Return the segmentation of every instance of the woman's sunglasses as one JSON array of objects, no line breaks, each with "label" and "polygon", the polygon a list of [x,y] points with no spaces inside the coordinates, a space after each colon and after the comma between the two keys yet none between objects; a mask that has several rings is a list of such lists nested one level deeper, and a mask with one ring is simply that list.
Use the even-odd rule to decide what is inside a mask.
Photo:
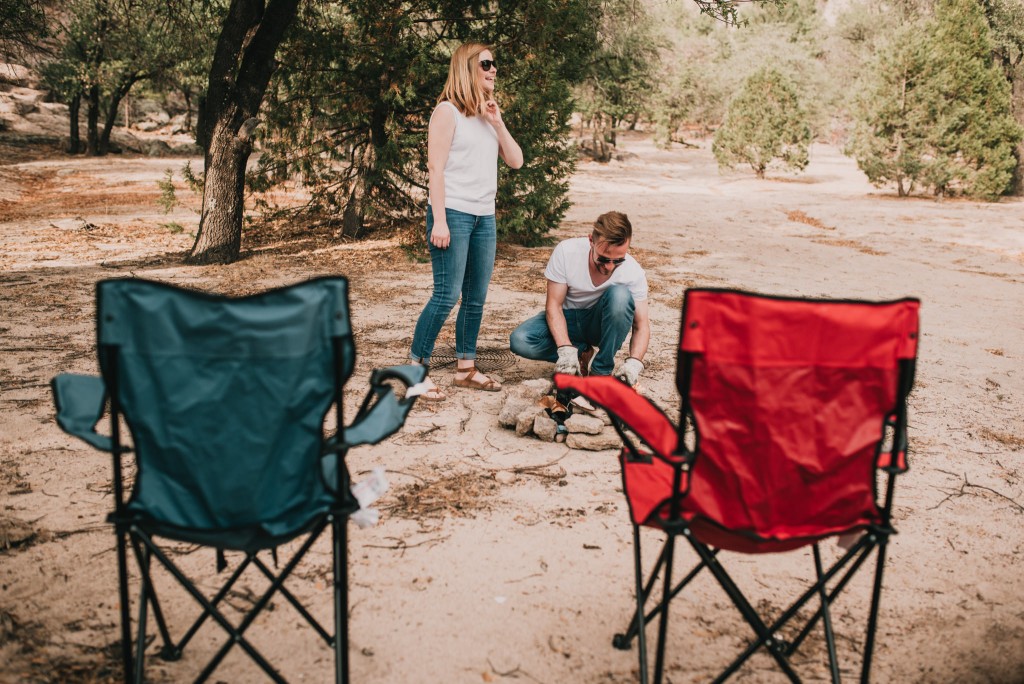
[{"label": "woman's sunglasses", "polygon": [[496,60],[490,59],[484,59],[479,62],[481,68],[485,71],[490,71],[492,67],[496,70],[497,68],[497,64]]}]

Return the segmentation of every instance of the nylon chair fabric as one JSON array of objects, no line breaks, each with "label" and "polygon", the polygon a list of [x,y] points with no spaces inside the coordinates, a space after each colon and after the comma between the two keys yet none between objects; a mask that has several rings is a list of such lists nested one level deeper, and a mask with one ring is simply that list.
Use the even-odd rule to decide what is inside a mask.
[{"label": "nylon chair fabric", "polygon": [[117,350],[118,401],[131,431],[138,464],[137,480],[127,510],[159,525],[164,535],[210,543],[213,532],[222,548],[247,549],[272,546],[304,529],[311,518],[329,508],[334,498],[321,479],[316,465],[322,451],[322,422],[334,395],[332,336],[340,336],[345,350],[341,383],[350,376],[354,354],[347,305],[347,281],[324,279],[250,298],[230,299],[139,280],[109,280],[97,285],[99,341]]},{"label": "nylon chair fabric", "polygon": [[[886,302],[800,299],[710,288],[687,290],[684,299],[676,380],[682,399],[681,420],[674,427],[658,408],[623,383],[607,378],[554,375],[557,388],[578,392],[608,411],[625,444],[620,456],[624,489],[634,527],[637,612],[627,632],[615,637],[615,647],[628,648],[632,638],[640,636],[641,681],[648,681],[642,626],[661,613],[655,680],[663,675],[668,603],[699,571],[709,569],[751,626],[757,639],[716,681],[727,679],[758,647],[765,647],[791,681],[800,681],[788,659],[820,618],[824,621],[834,682],[839,676],[828,607],[868,556],[877,549],[876,575],[862,669],[864,681],[869,674],[890,518],[893,476],[907,469],[906,398],[912,386],[917,350],[920,301],[910,298]],[[719,550],[753,554],[787,551],[813,544],[818,580],[776,623],[765,623],[719,563]],[[668,536],[648,584],[642,584],[639,524],[662,529]],[[701,561],[675,589],[670,584],[675,535],[685,535]],[[868,532],[825,572],[821,566],[818,541],[856,531]],[[776,634],[808,600],[820,594],[823,607],[808,621],[794,644],[784,644]],[[643,608],[660,573],[664,579],[662,601],[646,615]],[[876,479],[880,472],[888,475],[884,489]]]}]

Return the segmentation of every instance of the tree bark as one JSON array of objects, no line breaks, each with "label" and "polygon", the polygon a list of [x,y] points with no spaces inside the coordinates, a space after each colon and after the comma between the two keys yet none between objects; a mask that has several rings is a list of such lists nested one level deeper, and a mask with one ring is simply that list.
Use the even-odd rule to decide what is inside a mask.
[{"label": "tree bark", "polygon": [[80,123],[79,119],[81,104],[81,93],[79,92],[72,97],[69,106],[69,135],[68,152],[72,154],[78,154],[81,150],[80,130],[79,129]]},{"label": "tree bark", "polygon": [[89,156],[96,156],[98,152],[98,145],[99,141],[98,130],[99,106],[99,88],[96,84],[88,89],[87,110],[87,131],[86,154]]},{"label": "tree bark", "polygon": [[221,29],[210,72],[206,99],[200,105],[200,119],[197,129],[197,141],[204,149],[205,170],[202,211],[196,240],[185,262],[193,264],[230,263],[239,258],[244,204],[244,180],[246,163],[252,151],[252,136],[258,121],[256,117],[275,66],[274,56],[285,32],[294,19],[299,0],[232,0]]},{"label": "tree bark", "polygon": [[124,97],[130,90],[135,83],[142,78],[142,75],[136,74],[124,76],[122,80],[111,95],[111,97],[106,114],[103,128],[99,138],[98,151],[98,155],[106,155],[109,151],[111,134],[115,124],[120,103]]}]

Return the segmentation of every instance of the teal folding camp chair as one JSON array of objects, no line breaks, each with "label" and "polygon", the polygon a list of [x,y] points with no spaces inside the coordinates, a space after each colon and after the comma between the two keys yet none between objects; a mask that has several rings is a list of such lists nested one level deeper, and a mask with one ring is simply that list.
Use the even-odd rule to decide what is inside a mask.
[{"label": "teal folding camp chair", "polygon": [[[352,446],[377,443],[401,428],[415,397],[397,398],[394,385],[416,386],[427,372],[421,365],[376,369],[370,378],[371,388],[352,422],[344,424],[342,395],[355,361],[346,278],[331,276],[239,299],[217,296],[138,279],[107,280],[97,284],[97,322],[100,377],[62,374],[52,380],[59,426],[113,457],[114,510],[109,516],[117,538],[124,680],[143,682],[149,611],[162,640],[159,656],[174,661],[207,619],[219,624],[229,636],[195,681],[206,681],[232,647],[238,644],[274,682],[285,680],[246,637],[246,631],[275,595],[290,603],[335,652],[335,682],[349,682],[347,611],[347,521],[360,506],[353,495],[345,457]],[[306,553],[328,526],[333,535],[333,635],[319,623],[284,584]],[[226,550],[245,554],[216,595],[207,598],[172,560],[159,538],[216,548],[218,571],[226,566]],[[154,557],[202,607],[201,613],[179,639],[173,639],[150,573]],[[253,566],[270,584],[237,625],[228,620],[220,606],[244,571]],[[306,536],[276,573],[257,553],[270,550],[277,564],[277,546]],[[139,590],[134,636],[129,601],[129,551],[137,561]],[[95,427],[109,402],[111,436],[97,434]],[[339,428],[328,438],[324,421],[333,406]],[[134,453],[134,481],[128,483],[122,457]],[[121,438],[122,419],[131,435],[130,448]]]}]

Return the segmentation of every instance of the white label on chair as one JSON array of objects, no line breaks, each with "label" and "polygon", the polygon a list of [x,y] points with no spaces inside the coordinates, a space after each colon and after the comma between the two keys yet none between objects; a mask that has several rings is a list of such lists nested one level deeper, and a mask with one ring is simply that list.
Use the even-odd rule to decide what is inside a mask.
[{"label": "white label on chair", "polygon": [[405,397],[408,398],[418,396],[434,389],[428,381],[424,381],[411,386],[406,390]]},{"label": "white label on chair", "polygon": [[360,504],[360,509],[351,515],[351,519],[361,528],[365,528],[375,525],[379,519],[379,511],[369,507],[386,492],[389,486],[385,473],[385,469],[381,466],[373,468],[368,477],[354,485],[351,490],[353,495]]}]

